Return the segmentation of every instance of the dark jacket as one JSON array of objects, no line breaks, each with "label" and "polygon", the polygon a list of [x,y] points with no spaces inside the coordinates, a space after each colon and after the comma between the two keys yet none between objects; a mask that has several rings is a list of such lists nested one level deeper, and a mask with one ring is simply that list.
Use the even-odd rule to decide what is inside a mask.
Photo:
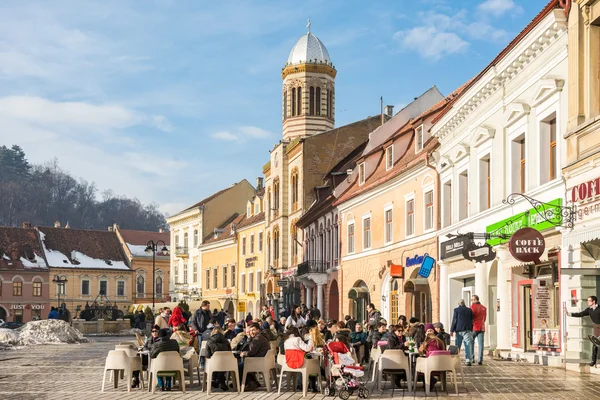
[{"label": "dark jacket", "polygon": [[399,337],[395,334],[388,336],[388,345],[387,349],[403,349],[404,345],[404,337]]},{"label": "dark jacket", "polygon": [[216,351],[231,351],[231,347],[229,342],[222,333],[217,333],[207,338],[206,351],[206,355],[209,359]]},{"label": "dark jacket", "polygon": [[350,340],[351,344],[357,343],[364,344],[365,344],[367,336],[366,332],[351,332],[350,335]]},{"label": "dark jacket", "polygon": [[381,317],[381,314],[379,310],[374,310],[369,313],[367,324],[370,331],[372,331],[376,330],[377,326],[380,321]]},{"label": "dark jacket", "polygon": [[237,333],[234,331],[227,329],[229,330],[226,330],[224,335],[227,340],[231,340],[237,336]]},{"label": "dark jacket", "polygon": [[372,346],[375,348],[377,348],[377,343],[380,341],[385,340],[383,337],[385,333],[386,332],[382,333],[378,331],[374,331],[371,337],[372,342]]},{"label": "dark jacket", "polygon": [[581,312],[577,313],[570,313],[569,315],[573,317],[577,317],[582,318],[580,317],[590,316],[591,320],[594,324],[600,324],[600,306],[596,306],[595,310],[590,307],[587,308]]},{"label": "dark jacket", "polygon": [[309,310],[310,315],[310,318],[313,319],[317,319],[317,320],[321,318],[321,313],[319,309],[315,307],[314,307]]},{"label": "dark jacket", "polygon": [[260,331],[253,339],[249,340],[249,349],[247,357],[265,357],[267,353],[270,349],[270,345],[269,340],[264,331]]},{"label": "dark jacket", "polygon": [[151,350],[152,346],[160,339],[156,338],[155,338],[151,336],[145,343],[143,347],[147,350]]},{"label": "dark jacket", "polygon": [[458,332],[469,331],[473,331],[473,319],[472,310],[464,305],[460,305],[454,309],[454,312],[451,327],[451,333]]},{"label": "dark jacket", "polygon": [[333,336],[329,330],[325,327],[322,331],[320,331],[324,338],[325,342],[329,342],[328,341],[333,339]]},{"label": "dark jacket", "polygon": [[212,317],[212,315],[209,310],[204,310],[200,308],[196,310],[190,322],[192,329],[196,330],[202,333],[206,330],[207,325]]},{"label": "dark jacket", "polygon": [[443,341],[447,345],[445,346],[449,346],[451,342],[451,338],[450,334],[449,334],[444,331],[440,331],[442,332],[437,333],[437,337]]},{"label": "dark jacket", "polygon": [[212,330],[215,328],[213,327],[209,328],[206,328],[204,332],[202,333],[201,337],[201,341],[203,341],[208,340],[211,336]]},{"label": "dark jacket", "polygon": [[357,321],[353,319],[351,319],[346,322],[346,327],[352,331],[353,333],[355,330],[355,329]]},{"label": "dark jacket", "polygon": [[174,351],[179,352],[179,345],[177,341],[168,337],[158,339],[152,346],[150,352],[150,358],[156,358],[159,353],[163,352]]}]

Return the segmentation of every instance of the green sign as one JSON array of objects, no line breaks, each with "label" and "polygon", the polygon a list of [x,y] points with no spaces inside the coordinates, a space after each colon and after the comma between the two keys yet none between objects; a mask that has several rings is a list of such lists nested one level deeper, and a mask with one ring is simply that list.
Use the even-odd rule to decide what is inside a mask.
[{"label": "green sign", "polygon": [[[562,205],[562,198],[558,198],[545,204],[540,204],[537,210],[534,208],[493,224],[486,227],[486,233],[504,234],[509,237],[518,230],[525,227],[529,227],[541,231],[554,227],[562,223],[561,207]],[[492,238],[486,241],[491,246],[507,242],[510,239]]]}]

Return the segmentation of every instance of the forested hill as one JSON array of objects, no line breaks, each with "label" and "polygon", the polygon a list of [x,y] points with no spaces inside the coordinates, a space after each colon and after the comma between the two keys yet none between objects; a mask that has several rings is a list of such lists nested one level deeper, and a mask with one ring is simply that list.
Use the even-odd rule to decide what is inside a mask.
[{"label": "forested hill", "polygon": [[43,165],[30,164],[27,160],[24,152],[17,144],[10,147],[0,146],[0,226],[20,226],[25,222],[40,226],[51,226],[58,220],[63,226],[68,222],[72,228],[105,230],[116,222],[122,229],[133,229],[153,231],[166,227],[164,215],[160,212],[155,204],[144,205],[139,200],[117,195],[108,190],[99,194],[95,184],[74,177],[59,168],[58,159]]}]

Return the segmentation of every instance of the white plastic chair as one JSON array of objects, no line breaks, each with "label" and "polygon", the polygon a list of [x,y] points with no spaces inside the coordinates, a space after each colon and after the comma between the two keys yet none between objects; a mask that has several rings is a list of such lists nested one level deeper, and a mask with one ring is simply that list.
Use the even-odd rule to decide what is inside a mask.
[{"label": "white plastic chair", "polygon": [[[273,350],[269,350],[265,356],[266,357],[246,357],[244,360],[244,367],[243,371],[241,392],[245,391],[246,378],[248,373],[261,373],[268,393],[270,392],[272,387],[271,382],[272,377],[271,374],[276,368],[275,358]],[[276,382],[276,375],[275,380]]]},{"label": "white plastic chair", "polygon": [[379,347],[376,348],[372,349],[371,348],[370,357],[370,371],[372,376],[371,381],[375,381],[376,375],[377,377],[379,359],[381,355],[381,351]]},{"label": "white plastic chair", "polygon": [[[455,354],[451,355],[451,356],[454,361],[455,370],[460,370],[461,378],[463,386],[464,387],[466,388],[465,381],[465,376],[462,362],[461,361],[460,354],[460,350],[459,348],[457,354]],[[452,377],[454,381],[456,378],[456,374],[455,375],[454,373]]]},{"label": "white plastic chair", "polygon": [[412,371],[409,358],[406,355],[403,350],[393,350],[387,349],[384,353],[380,355],[378,362],[378,379],[377,384],[378,390],[382,391],[382,385],[381,385],[383,373],[385,370],[387,375],[399,375],[402,369],[406,374],[408,390],[411,391]]},{"label": "white plastic chair", "polygon": [[237,388],[238,393],[240,393],[240,384],[237,359],[234,356],[230,351],[218,351],[213,353],[212,357],[206,359],[204,381],[203,386],[206,385],[207,389],[207,396],[210,395],[212,386],[212,376],[214,372],[233,372],[235,377],[235,385]]},{"label": "white plastic chair", "polygon": [[456,393],[458,396],[458,385],[456,377],[455,362],[451,355],[447,354],[437,355],[433,354],[426,358],[418,358],[416,364],[414,379],[414,388],[416,392],[416,388],[418,373],[420,372],[424,374],[424,378],[426,395],[430,395],[430,380],[432,372],[452,372],[454,379],[454,384]]},{"label": "white plastic chair", "polygon": [[182,392],[186,394],[185,382],[185,378],[183,364],[183,360],[178,352],[174,351],[160,352],[157,357],[153,359],[149,368],[149,383],[152,393],[155,393],[156,389],[156,385],[152,383],[152,379],[157,377],[160,372],[168,372],[175,371],[176,373],[175,379],[179,381]]},{"label": "white plastic chair", "polygon": [[[320,367],[320,359],[304,359],[303,365],[299,368],[292,368],[288,367],[285,361],[285,356],[283,356],[283,362],[280,375],[278,390],[278,395],[281,394],[281,387],[284,373],[300,373],[302,376],[302,383],[303,397],[306,397],[308,389],[308,376],[311,374],[315,374],[319,377],[317,379],[319,386],[319,390],[322,391],[322,385]],[[296,383],[294,380],[294,388],[296,388]],[[289,387],[289,380],[288,382],[288,389]]]},{"label": "white plastic chair", "polygon": [[131,382],[134,371],[140,371],[141,388],[144,388],[141,359],[138,357],[130,357],[124,350],[111,350],[108,354],[105,363],[102,386],[102,392],[104,392],[107,371],[114,371],[114,387],[118,388],[118,373],[123,370],[127,377],[127,386],[128,392],[131,392]]},{"label": "white plastic chair", "polygon": [[198,354],[194,352],[188,360],[184,360],[184,368],[188,367],[187,368],[188,373],[188,377],[190,385],[193,385],[194,375],[194,369],[196,369],[199,386],[201,381],[201,371],[202,369],[200,365],[199,358]]}]

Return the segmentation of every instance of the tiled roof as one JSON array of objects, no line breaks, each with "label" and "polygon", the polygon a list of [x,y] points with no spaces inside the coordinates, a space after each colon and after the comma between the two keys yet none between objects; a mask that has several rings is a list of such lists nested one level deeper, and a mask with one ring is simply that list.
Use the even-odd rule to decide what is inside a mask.
[{"label": "tiled roof", "polygon": [[256,214],[248,218],[244,216],[245,217],[238,225],[238,229],[240,229],[257,223],[265,221],[265,214],[266,213],[263,212]]},{"label": "tiled roof", "polygon": [[191,210],[191,209],[199,207],[205,204],[224,193],[243,182],[246,179],[244,179],[240,181],[231,186],[221,190],[217,192],[195,204],[187,208],[180,212],[180,213]]},{"label": "tiled roof", "polygon": [[[496,56],[483,70],[466,84],[461,93],[464,93],[484,76],[486,72],[487,72],[502,60],[506,54],[512,50],[541,20],[553,10],[560,7],[559,0],[551,0],[521,32]],[[446,107],[433,121],[434,124],[441,119],[452,107]],[[453,99],[452,100],[451,105],[456,102],[461,96],[460,94]]]},{"label": "tiled roof", "polygon": [[245,218],[245,215],[240,215],[235,213],[224,223],[218,228],[223,231],[215,235],[214,232],[208,235],[204,238],[203,245],[217,242],[230,239],[234,236],[232,230],[232,224],[239,225],[241,221]]},{"label": "tiled roof", "polygon": [[68,229],[62,228],[40,227],[39,230],[47,262],[50,267],[105,269],[120,269],[125,270],[129,269],[128,262],[120,241],[117,236],[116,232],[91,230]]},{"label": "tiled roof", "polygon": [[170,244],[170,236],[169,232],[157,232],[147,231],[131,230],[119,229],[119,232],[123,238],[125,242],[136,245],[145,245],[151,240],[155,241],[162,240],[168,247]]},{"label": "tiled roof", "polygon": [[46,269],[48,268],[40,242],[37,230],[28,228],[0,227],[0,269],[28,270],[33,269]]}]

